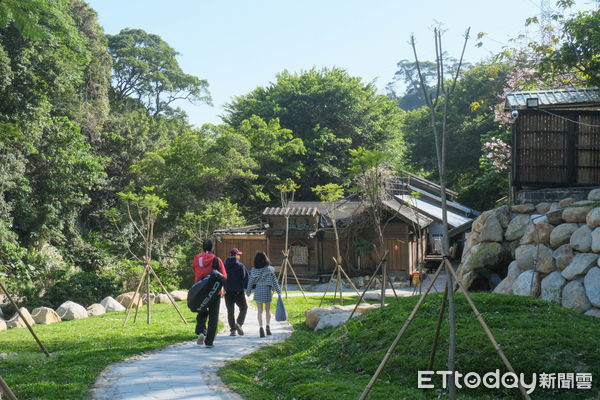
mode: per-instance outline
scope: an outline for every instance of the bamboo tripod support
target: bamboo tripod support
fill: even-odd
[[[337,260],[334,256],[333,258],[335,265],[334,269],[329,280],[327,288],[322,297],[320,302],[319,307],[321,307],[325,297],[329,290],[332,281],[337,273],[336,285],[333,302],[335,305],[336,296],[339,287],[340,299],[340,305],[343,305],[343,300],[342,293],[343,289],[342,282],[343,277],[345,277],[356,293],[356,294],[360,296],[360,294],[358,290],[341,266],[341,257]]]
[[[359,298],[352,312],[349,317],[349,321],[352,318],[365,295],[367,291],[371,286],[379,270],[386,261],[388,250],[385,250],[383,257],[379,261],[375,270],[373,274]],[[395,297],[398,302],[399,300],[398,296],[388,275],[387,280],[381,280],[384,282],[389,282]],[[386,288],[382,285],[382,289],[381,298],[384,299],[385,293]],[[387,271],[382,272],[382,276],[385,272],[387,275]]]
[[[158,277],[150,263],[147,262],[141,276],[132,300],[128,307],[125,319],[122,327],[125,327],[135,302],[136,307],[136,311],[134,319],[135,324],[139,307],[141,300],[135,301],[140,291],[141,286],[145,278],[147,282],[146,290],[147,312],[147,323],[150,324],[150,274],[152,274],[159,284],[180,316],[183,322],[187,325],[187,322],[183,316],[179,308]]]
[[[301,292],[305,300],[308,301],[292,266],[289,260],[289,249],[283,250],[284,257],[281,268],[279,274],[278,279],[281,283],[280,286],[285,292],[285,298],[288,298],[287,288],[288,278],[288,274],[287,269],[289,268],[292,273]]]
[[[474,314],[482,327],[491,343],[506,367],[510,372],[515,373],[514,369],[505,355],[473,302],[466,289],[458,278],[449,260],[445,258],[438,268],[434,276],[417,303],[388,350],[372,378],[365,388],[359,399],[364,400],[368,395],[383,369],[389,360],[394,350],[400,341],[402,337],[419,310],[437,278],[444,267],[449,271],[452,276],[456,281],[461,291],[465,297]],[[524,400],[531,400],[525,389],[519,383],[519,389]],[[438,320],[439,322],[442,317],[441,311]]]
[[[6,395],[7,400],[18,400],[1,376],[0,377],[0,395]]]
[[[33,329],[29,323],[21,312],[16,303],[10,295],[1,280],[0,282],[0,287],[11,303],[16,310],[21,319],[26,325],[28,329],[38,344],[41,349],[47,357],[51,357],[49,353],[38,337],[33,330]]]

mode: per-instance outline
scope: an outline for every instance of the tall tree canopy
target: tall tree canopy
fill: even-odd
[[[342,183],[348,166],[348,150],[362,146],[368,148],[383,146],[391,139],[401,135],[402,112],[393,101],[388,100],[385,96],[377,94],[373,83],[366,84],[359,78],[350,76],[347,72],[338,68],[312,69],[298,73],[282,72],[278,74],[275,82],[266,87],[259,87],[246,95],[237,97],[227,105],[224,120],[236,128],[241,127],[243,121],[251,119],[255,114],[267,122],[277,118],[282,128],[291,130],[294,137],[302,140],[306,149],[305,153],[299,157],[304,167],[304,172],[297,181],[300,186],[298,194],[299,198],[311,198],[315,196],[310,189],[316,185],[323,185],[331,182]]]
[[[131,97],[136,99],[155,115],[173,111],[172,104],[178,100],[184,100],[195,104],[200,103],[211,103],[211,99],[208,89],[208,82],[183,72],[176,59],[178,53],[157,35],[148,33],[140,29],[124,29],[117,35],[108,35],[108,46],[113,59],[114,81],[113,94],[116,103],[122,103]]]

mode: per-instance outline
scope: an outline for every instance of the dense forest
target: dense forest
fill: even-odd
[[[57,306],[67,298],[86,304],[131,287],[143,268],[144,243],[137,229],[155,218],[153,260],[155,269],[169,288],[186,287],[193,277],[190,266],[200,239],[209,236],[214,229],[258,222],[263,207],[279,203],[279,184],[293,181],[299,186],[296,199],[317,200],[312,188],[330,183],[348,185],[352,150],[365,149],[382,153],[394,169],[404,170],[437,180],[437,169],[429,112],[424,103],[414,61],[401,60],[386,95],[378,94],[375,86],[338,68],[313,68],[297,72],[281,71],[270,84],[234,98],[227,104],[222,124],[191,125],[176,101],[211,105],[209,82],[184,72],[177,62],[177,51],[157,35],[138,29],[125,29],[115,35],[105,35],[92,8],[82,0],[6,0],[0,2],[0,158],[2,173],[0,188],[0,277],[24,304]],[[599,80],[597,28],[600,12],[585,12],[569,19],[557,15],[560,25],[549,42],[521,44],[462,70],[454,95],[449,101],[448,133],[452,148],[448,150],[448,185],[461,194],[459,201],[476,209],[492,208],[507,193],[508,181],[510,126],[502,111],[503,94],[508,91],[555,87],[597,85]],[[435,63],[425,62],[421,65],[429,96],[434,96]]]

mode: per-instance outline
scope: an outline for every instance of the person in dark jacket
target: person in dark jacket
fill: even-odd
[[[200,345],[204,344],[209,348],[214,347],[213,341],[215,337],[218,324],[218,319],[220,304],[220,296],[209,306],[207,311],[197,313],[195,333],[198,335],[197,342]],[[212,253],[213,247],[213,241],[207,238],[203,243],[203,251],[195,256],[193,262],[193,269],[196,283],[209,275],[215,270],[222,274],[227,278],[227,274],[221,259]],[[206,324],[208,318],[208,329]]]
[[[225,295],[225,301],[228,313],[228,321],[230,328],[230,336],[236,336],[236,332],[240,335],[245,335],[241,327],[244,323],[248,308],[244,292],[247,287],[248,279],[248,272],[244,264],[240,262],[240,257],[243,253],[235,247],[230,252],[230,257],[225,260],[225,267],[227,274],[227,281],[225,285],[226,294]],[[235,304],[239,309],[237,321],[235,317]]]

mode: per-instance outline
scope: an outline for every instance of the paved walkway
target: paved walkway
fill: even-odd
[[[216,371],[227,362],[237,359],[265,345],[269,345],[283,340],[289,336],[293,330],[290,324],[276,322],[272,312],[271,328],[273,335],[261,339],[258,333],[259,329],[253,302],[249,302],[248,314],[243,328],[246,335],[233,337],[229,336],[229,328],[226,322],[226,307],[223,300],[220,307],[220,318],[226,327],[219,333],[214,342],[215,348],[207,348],[203,345],[197,345],[195,340],[174,345],[151,353],[133,357],[127,360],[107,367],[101,374],[93,388],[91,399],[96,400],[150,400],[195,399],[209,400],[218,399],[243,399],[239,395],[225,386],[217,375]],[[193,335],[193,323],[189,334]]]
[[[132,357],[127,360],[107,367],[98,378],[92,390],[91,400],[153,400],[196,399],[205,400],[242,399],[242,397],[225,386],[218,376],[216,371],[226,363],[239,358],[263,346],[273,344],[289,337],[293,329],[288,322],[281,323],[274,321],[274,306],[271,323],[272,335],[261,339],[258,334],[259,329],[253,301],[248,301],[249,311],[243,328],[246,335],[231,337],[226,319],[226,307],[222,299],[220,310],[220,318],[224,325],[224,330],[219,333],[214,342],[215,348],[207,348],[196,344],[195,340],[177,344],[154,352]],[[395,289],[400,297],[413,295],[414,288]],[[444,280],[443,276],[436,282],[434,292],[443,290]],[[322,292],[306,292],[311,296],[322,296]],[[386,297],[394,296],[390,288],[386,292]],[[297,286],[289,285],[288,290],[297,290]],[[374,296],[381,292],[373,290],[369,292]],[[302,296],[297,291],[288,296]],[[193,335],[193,323],[190,327],[190,334]],[[344,289],[344,294],[351,291],[351,289]]]

